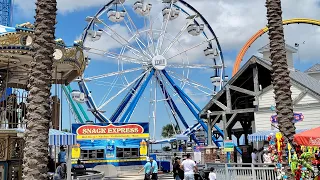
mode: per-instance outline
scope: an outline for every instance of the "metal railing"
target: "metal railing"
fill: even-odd
[[[13,93],[8,96],[4,95],[1,97],[0,108],[0,129],[8,129],[25,128],[26,104],[27,97],[28,93],[25,91],[19,90],[15,90]]]
[[[232,180],[277,180],[277,175],[275,171],[275,168],[273,164],[258,164],[242,163],[244,164],[236,163],[225,164],[219,163],[206,163],[206,169],[210,169],[211,167],[215,167],[215,172],[217,176],[217,179]]]

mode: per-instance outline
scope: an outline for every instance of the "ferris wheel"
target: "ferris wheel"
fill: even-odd
[[[150,0],[112,0],[107,3],[93,16],[86,18],[87,24],[82,35],[82,46],[91,60],[86,69],[84,75],[78,79],[78,85],[83,96],[79,97],[78,101],[85,102],[88,108],[99,122],[119,123],[151,121],[154,131],[163,124],[163,119],[167,119],[182,132],[189,133],[201,127],[207,130],[206,124],[199,118],[198,114],[201,110],[197,103],[194,99],[208,99],[220,90],[226,80],[223,54],[217,38],[213,30],[201,13],[183,0],[164,0],[160,1]],[[197,122],[193,125],[189,126],[195,118]],[[190,121],[190,115],[193,116]]]

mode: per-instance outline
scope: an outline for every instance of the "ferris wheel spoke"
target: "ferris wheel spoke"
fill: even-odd
[[[85,81],[88,81],[95,80],[108,77],[112,76],[119,75],[132,72],[144,69],[141,67],[137,68],[134,68],[121,71],[109,73],[96,76],[89,77],[85,78]]]
[[[105,50],[97,49],[99,48],[84,47],[85,51],[86,49],[88,53],[93,53],[95,52],[90,52],[90,50],[92,50],[97,51],[102,53],[104,54],[100,54],[104,56],[108,55],[108,57],[116,59],[119,58],[123,58],[127,59],[140,61],[143,62],[141,59],[137,58],[130,57],[125,55],[123,55],[123,51],[124,47],[122,49],[120,54],[113,52]],[[95,53],[98,54],[100,53]]]
[[[186,23],[186,25],[182,27],[182,28],[172,41],[170,43],[167,47],[163,52],[162,55],[166,54],[171,48],[178,40],[183,33],[192,22],[194,22],[194,21],[197,16],[198,15],[193,15],[195,16],[191,18],[193,19],[189,19],[188,23]]]
[[[148,27],[147,23],[147,19],[145,16],[144,18],[144,22],[146,37],[148,47],[147,48],[149,52],[150,52],[152,56],[155,56],[154,47],[153,36],[152,23],[150,21],[150,13],[148,17],[149,22],[150,26],[149,25],[149,30],[147,31],[146,29],[148,28],[147,25]]]
[[[213,40],[214,40],[214,38],[212,39],[208,39],[201,42],[183,51],[179,52],[179,53],[168,58],[166,59],[169,60],[173,58],[189,51],[202,45]]]
[[[92,82],[97,85],[102,86],[109,87],[113,84],[110,82],[100,81],[98,80],[93,80]],[[119,84],[115,84],[114,87],[121,88],[125,87],[127,85]]]
[[[150,50],[148,54],[141,46],[141,43],[146,49],[146,45],[142,42],[138,36],[138,34],[140,37],[140,33],[139,35],[138,32],[134,33],[134,31],[133,33],[129,26],[126,20],[124,20],[124,22],[127,28],[131,34],[132,36],[132,38],[134,38],[136,43],[138,46],[140,50],[146,58],[152,58],[150,54],[151,54]]]
[[[141,58],[143,56],[143,52],[142,55],[140,51],[136,49],[131,46],[130,47],[130,42],[120,35],[104,22],[102,20],[102,24],[105,26],[117,36],[124,41],[126,42],[124,43],[113,37],[110,33],[103,29],[101,29],[103,32],[116,41],[121,45],[129,48],[129,52],[130,51],[139,58]],[[137,53],[141,54],[139,55],[135,54]],[[98,27],[97,24],[96,26]]]
[[[156,54],[160,54],[160,50],[161,51],[164,38],[164,34],[166,33],[167,27],[170,17],[173,5],[173,2],[175,1],[171,1],[170,6],[170,10],[166,20],[165,19],[165,23],[164,24],[162,20],[161,32],[158,39],[156,49]]]
[[[171,71],[167,70],[168,74],[169,72],[171,76],[172,77],[176,79],[181,82],[184,82],[195,88],[208,95],[213,95],[209,93],[200,89],[199,87],[203,88],[204,89],[209,90],[210,93],[213,90],[209,88],[205,86],[204,86],[199,83],[183,77],[178,77],[176,76],[180,76],[175,73]]]
[[[99,53],[87,51],[87,53],[93,54],[105,57],[114,59],[118,60],[119,58],[123,61],[136,64],[146,65],[148,63],[144,61],[130,60],[131,58],[130,59],[122,58],[121,56],[119,57],[112,56],[106,55],[102,53]]]
[[[151,32],[148,33],[151,43],[153,50],[153,54],[155,55],[156,54],[155,49],[154,36],[153,27],[153,23],[155,22],[151,22],[151,15],[149,12],[148,18],[150,26],[149,31]]]
[[[112,90],[115,86],[115,85],[117,82],[119,78],[119,75],[117,75],[112,82],[111,85],[108,90],[103,97],[102,99],[101,97],[101,102],[100,100],[99,107],[105,100],[106,99],[107,99]]]
[[[135,28],[136,32],[136,34],[140,36],[141,38],[142,36],[139,31],[139,30],[133,21],[130,15],[125,7],[121,1],[120,3],[126,13],[127,16],[129,21],[134,28]],[[133,35],[136,37],[134,37],[136,41],[138,41],[146,48],[148,47],[141,41],[142,40],[138,38],[140,37]],[[139,43],[137,42],[138,45],[143,53],[143,54],[147,55],[151,58],[152,58],[150,54],[146,53],[141,47]],[[132,32],[129,28],[126,22],[127,21],[124,21],[130,32]]]
[[[167,65],[167,67],[172,68],[182,68],[197,69],[218,69],[222,68],[222,65],[213,65],[197,64],[169,64],[171,65]]]
[[[119,95],[127,89],[133,84],[141,78],[148,72],[150,71],[148,70],[147,70],[139,76],[126,86],[122,89],[119,91],[118,92],[118,93],[105,102],[100,106],[98,107],[99,111],[101,109],[109,103]]]

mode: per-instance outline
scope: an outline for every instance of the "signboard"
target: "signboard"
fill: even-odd
[[[196,131],[195,134],[196,138],[198,141],[198,142],[202,143],[206,143],[207,141],[207,133],[205,131],[201,130],[200,131]]]
[[[106,148],[106,158],[110,158],[114,157],[114,153],[115,147],[114,145],[107,145]]]
[[[304,120],[304,117],[302,113],[294,113],[294,118],[292,122],[295,123],[300,122]],[[270,119],[271,123],[278,123],[277,119],[277,115],[272,115]]]
[[[224,143],[224,152],[233,152],[234,150],[234,142],[233,144],[232,140],[225,140]]]
[[[106,123],[99,123],[95,124],[73,124],[72,126],[72,130],[77,136],[77,140],[85,140],[106,139],[148,139],[149,137],[149,128],[148,123],[138,123],[134,124],[126,123],[116,123],[112,124]]]
[[[314,138],[310,137],[309,142],[310,145],[313,146],[320,146],[320,138]]]
[[[80,147],[76,146],[74,147],[72,147],[72,154],[71,152],[72,156],[72,159],[79,159],[80,157],[80,151],[81,153]]]

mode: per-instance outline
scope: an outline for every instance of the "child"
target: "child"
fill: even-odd
[[[209,176],[209,180],[216,180],[216,173],[213,171],[215,170],[213,166],[212,168],[211,166]]]

